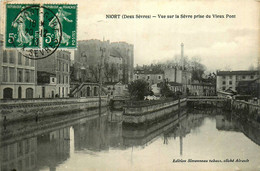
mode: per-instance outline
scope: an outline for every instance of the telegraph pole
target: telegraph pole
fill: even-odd
[[[101,54],[100,65],[100,69],[99,73],[100,71],[99,76],[99,108],[100,110],[101,111],[101,99],[102,85],[102,77],[103,71],[102,73],[103,69],[103,64],[104,52],[107,50],[103,47],[100,47]],[[102,113],[100,112],[100,114]]]

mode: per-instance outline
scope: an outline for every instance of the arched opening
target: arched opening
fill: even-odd
[[[13,89],[11,88],[5,88],[3,91],[3,98],[6,99],[12,99],[13,97]]]
[[[33,98],[33,89],[31,88],[27,88],[26,91],[26,98]]]
[[[87,87],[87,96],[90,96],[90,87]]]
[[[21,99],[22,97],[22,89],[19,85],[18,90],[18,99]]]

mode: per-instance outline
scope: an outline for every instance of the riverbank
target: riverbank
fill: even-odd
[[[106,96],[102,96],[104,97],[101,97],[101,106],[99,97],[83,98],[77,98],[55,99],[29,99],[5,100],[1,100],[0,107],[0,122],[9,122],[27,120],[33,119],[37,120],[42,117],[52,116],[60,114],[64,114],[72,112],[81,111],[88,109],[92,109],[100,107],[100,106],[103,107],[108,105],[108,101]]]
[[[236,113],[241,119],[249,121],[249,122],[255,126],[259,127],[260,121],[260,105],[257,103],[249,102],[241,100],[233,100],[232,98],[231,103],[231,111]]]

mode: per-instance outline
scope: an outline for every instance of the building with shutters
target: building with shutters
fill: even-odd
[[[36,65],[35,61],[25,57],[15,49],[9,50],[4,50],[3,45],[3,35],[0,34],[0,89],[0,99],[10,99],[35,98],[36,76],[37,78],[36,71]]]

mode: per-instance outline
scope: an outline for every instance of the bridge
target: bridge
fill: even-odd
[[[188,96],[187,99],[188,102],[199,102],[197,101],[202,102],[202,101],[206,102],[204,101],[211,102],[222,102],[227,100],[228,99],[224,97],[214,96]]]
[[[229,107],[226,105],[230,104],[228,102],[228,98],[224,97],[214,96],[188,96],[187,99],[187,105],[190,106],[194,107],[198,106],[205,107],[211,106],[218,107]]]

